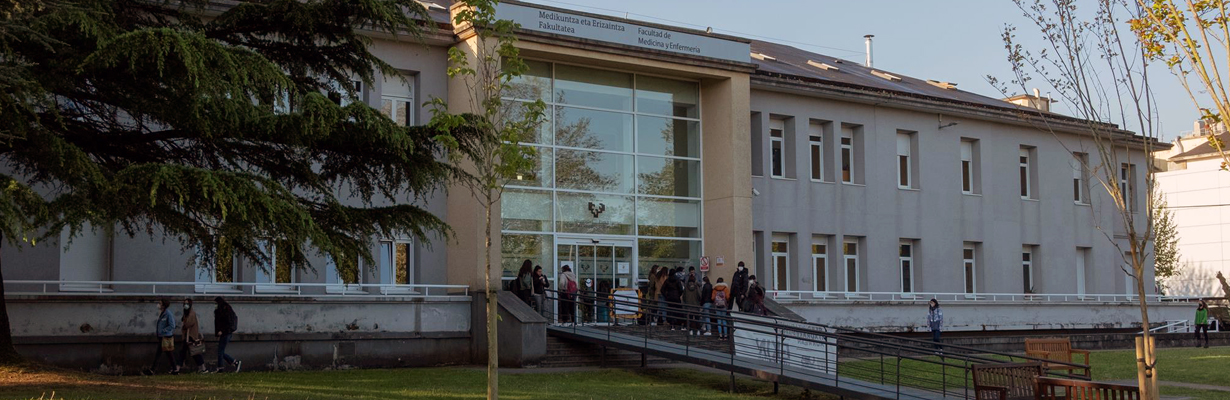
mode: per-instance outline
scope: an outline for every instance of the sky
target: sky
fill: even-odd
[[[712,27],[715,32],[785,44],[826,55],[862,62],[864,58],[864,34],[874,34],[873,56],[875,68],[919,78],[957,83],[960,89],[996,98],[1004,97],[984,78],[990,74],[1004,81],[1010,80],[1011,72],[1001,35],[1006,23],[1018,26],[1017,37],[1029,47],[1040,45],[1040,35],[1011,0],[792,0],[786,1],[706,0],[526,0],[532,2],[563,8],[699,29]],[[1161,123],[1160,138],[1167,141],[1192,129],[1192,122],[1200,115],[1177,79],[1163,68],[1151,68],[1150,75]],[[1061,104],[1052,111],[1072,115]]]

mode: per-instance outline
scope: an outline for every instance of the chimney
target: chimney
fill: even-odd
[[[869,68],[873,67],[872,39],[875,36],[873,35],[869,34],[864,36],[865,40],[866,52],[866,57],[865,66]]]
[[[1032,95],[1028,94],[1017,95],[1004,99],[1003,100],[1014,104],[1039,110],[1045,112],[1050,112],[1050,105],[1054,100],[1041,96],[1040,89],[1034,87]]]

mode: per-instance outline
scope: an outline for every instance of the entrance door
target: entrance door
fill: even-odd
[[[557,243],[557,260],[561,271],[563,266],[569,266],[576,275],[580,291],[591,296],[580,296],[579,315],[575,316],[582,322],[609,322],[609,310],[594,303],[593,298],[607,298],[615,289],[636,287],[638,277],[632,240],[606,239],[592,239],[558,238]]]

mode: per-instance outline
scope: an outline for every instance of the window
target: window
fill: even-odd
[[[237,260],[234,256],[234,251],[227,237],[220,237],[215,249],[214,260],[209,265],[205,265],[201,243],[195,247],[195,258],[196,262],[195,271],[196,291],[208,290],[213,291],[221,289],[234,289],[235,287],[227,284],[236,282],[239,270],[236,266]]]
[[[914,292],[914,251],[914,240],[902,240],[899,244],[899,262],[901,282],[901,292],[906,293],[910,293]]]
[[[1089,201],[1088,196],[1086,180],[1085,167],[1088,155],[1085,153],[1073,153],[1074,158],[1072,162],[1073,199],[1074,203],[1083,204],[1088,204]]]
[[[763,171],[763,127],[760,113],[756,112],[752,112],[750,117],[751,121],[750,137],[751,151],[751,172],[752,176],[760,177],[764,176]]]
[[[349,285],[357,285],[363,283],[362,275],[362,267],[360,258],[356,255],[347,255],[349,256],[340,257],[336,260],[332,257],[327,257],[326,262],[326,291],[330,293],[351,292],[356,292],[361,291],[361,287]]]
[[[1076,294],[1083,295],[1086,293],[1086,263],[1090,253],[1090,248],[1084,247],[1078,247],[1077,249],[1075,270]]]
[[[290,262],[291,257],[289,246],[279,246],[277,242],[272,240],[265,240],[258,243],[261,253],[267,257],[266,261],[258,265],[256,269],[256,283],[265,285],[258,286],[257,290],[286,290],[287,288],[277,286],[281,284],[290,284],[295,282],[295,275]]]
[[[1023,293],[1034,293],[1034,246],[1027,245],[1022,248],[1022,261]]]
[[[842,180],[843,183],[855,183],[855,169],[854,128],[843,127],[840,142],[840,149]]]
[[[773,290],[790,290],[789,258],[788,247],[788,243],[784,240],[775,239],[771,246],[771,250],[773,270]]]
[[[819,123],[813,122],[809,124],[809,145],[811,168],[811,179],[814,181],[824,181],[824,167],[825,153],[824,149],[823,130],[823,126]]]
[[[785,161],[786,149],[784,121],[777,119],[770,119],[771,159],[771,176],[777,178],[781,178],[785,177]]]
[[[977,293],[977,286],[976,282],[977,278],[976,273],[976,245],[972,243],[965,243],[963,250],[963,261],[964,287],[965,293],[970,294]]]
[[[828,291],[827,283],[828,281],[827,244],[827,239],[822,237],[814,239],[812,246],[813,287],[813,291]]]
[[[1119,188],[1123,201],[1123,209],[1130,211],[1136,211],[1134,194],[1135,190],[1135,176],[1134,165],[1125,163],[1121,165],[1119,176]]]
[[[1130,295],[1137,294],[1136,282],[1134,278],[1135,270],[1133,264],[1133,257],[1131,251],[1123,251],[1123,270],[1128,273],[1123,274],[1124,278],[1124,293]]]
[[[413,244],[411,240],[386,240],[380,242],[380,256],[379,261],[381,276],[381,284],[387,284],[407,285],[413,283]]]
[[[412,81],[413,77],[407,76],[404,81],[400,78],[395,77],[391,79],[386,77],[381,88],[381,112],[401,126],[410,126],[416,124],[415,115],[416,117],[413,87]]]
[[[915,167],[913,157],[913,149],[916,145],[915,141],[917,137],[915,133],[898,131],[897,138],[897,165],[898,187],[904,189],[915,188],[914,179],[914,173]]]
[[[977,148],[977,140],[967,139],[962,139],[960,143],[960,151],[962,184],[962,194],[974,194],[978,193],[977,188],[978,185],[976,156]]]
[[[857,239],[847,239],[843,243],[843,254],[845,269],[845,286],[844,290],[847,292],[858,292],[860,283],[859,269],[858,250],[859,244]]]
[[[355,101],[361,101],[364,93],[364,86],[362,81],[358,80],[351,80],[351,84],[355,92],[351,92],[336,81],[332,81],[326,94],[328,98],[339,105],[344,107]]]
[[[1032,170],[1032,148],[1021,147],[1019,153],[1020,195],[1022,199],[1033,199]]]

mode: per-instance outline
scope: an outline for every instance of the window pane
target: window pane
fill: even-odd
[[[697,241],[661,239],[642,239],[638,239],[638,262],[640,270],[647,271],[654,265],[674,267],[679,266],[694,266],[699,265],[701,242]]]
[[[551,231],[552,215],[552,194],[546,191],[526,190],[509,188],[503,194],[501,200],[501,222],[503,230],[528,231],[542,231],[547,232]]]
[[[967,260],[972,260],[974,257],[974,250],[972,249],[964,249],[963,252],[963,258]]]
[[[553,173],[554,171],[552,163],[554,156],[551,148],[545,147],[527,146],[535,153],[529,157],[530,164],[526,169],[519,172],[508,181],[508,184],[514,186],[537,187],[549,188],[553,182]]]
[[[912,292],[913,290],[911,274],[911,270],[912,266],[910,261],[906,260],[901,262],[902,272],[903,291],[908,292]]]
[[[857,283],[858,277],[857,264],[857,260],[854,258],[846,258],[846,290],[853,292],[858,290]]]
[[[530,60],[526,60],[529,69],[520,76],[512,79],[509,83],[509,87],[504,94],[506,97],[519,99],[552,101],[551,96],[551,67],[550,63]]]
[[[788,275],[789,264],[786,256],[775,257],[775,276],[774,289],[779,290],[790,290]]]
[[[852,161],[851,159],[852,155],[851,153],[851,149],[847,148],[842,148],[841,153],[842,178],[843,182],[852,182],[852,178],[851,165]]]
[[[229,239],[225,237],[220,237],[218,243],[215,256],[216,260],[214,271],[214,281],[218,283],[232,283],[234,280],[234,249]]]
[[[1028,176],[1027,167],[1021,165],[1020,170],[1020,195],[1023,197],[1029,197],[1028,184]]]
[[[965,289],[966,293],[975,293],[974,280],[974,264],[968,262],[964,264],[965,276]]]
[[[898,156],[899,166],[899,186],[906,187],[910,187],[909,170],[909,158],[906,156]]]
[[[844,245],[844,254],[849,255],[857,255],[857,244],[853,242],[845,242]]]
[[[900,247],[899,251],[899,255],[902,257],[910,257],[912,254],[912,246],[909,244],[901,244]]]
[[[537,130],[527,133],[518,139],[519,142],[524,143],[544,144],[548,145],[552,144],[551,117],[550,106],[543,110],[543,114],[540,119],[541,123]],[[502,113],[507,120],[520,120],[524,119],[528,107],[530,103],[507,100],[502,105],[505,109]]]
[[[962,161],[962,190],[966,192],[972,192],[971,178],[971,168],[970,161]]]
[[[787,242],[774,241],[771,246],[772,252],[783,252],[783,253],[788,251],[788,246]]]
[[[394,248],[395,252],[394,261],[394,283],[399,284],[410,284],[411,260],[411,243],[400,242],[395,244]]]
[[[700,130],[699,122],[683,120],[642,116],[636,116],[637,128],[638,152],[648,154],[700,158],[699,144]]]
[[[358,256],[346,255],[337,258],[334,264],[338,275],[342,283],[352,284],[360,282],[360,271],[359,260]]]
[[[821,145],[814,143],[810,146],[811,158],[811,178],[817,180],[822,180],[821,171],[821,167],[822,163],[821,158]]]
[[[649,198],[641,197],[638,201],[636,210],[637,214],[638,234],[642,236],[675,237],[700,238],[701,208],[700,201]]]
[[[557,188],[624,193],[631,193],[633,188],[633,156],[628,155],[572,150],[556,149],[556,170]]]
[[[275,245],[274,283],[289,283],[293,282],[293,271],[290,260],[291,258],[289,245]]]
[[[1080,180],[1078,179],[1073,179],[1074,201],[1079,203],[1082,199],[1081,200],[1080,187]]]
[[[824,244],[813,244],[812,247],[812,253],[815,254],[827,254],[827,246]]]
[[[557,197],[557,231],[562,232],[628,235],[634,234],[633,224],[634,220],[633,199],[629,196],[622,196],[558,192]]]
[[[660,158],[656,157],[645,157],[637,156],[638,166],[638,193],[663,196],[700,197],[700,162],[696,161]]]
[[[632,74],[566,65],[557,64],[555,74],[556,80],[555,85],[556,103],[626,111],[632,111]]]
[[[501,248],[503,277],[515,277],[523,262],[528,259],[536,266],[543,266],[544,274],[550,279],[555,279],[555,267],[552,261],[551,249],[553,241],[552,236],[543,235],[504,234],[501,237]],[[561,261],[565,261],[568,257],[561,257]]]
[[[564,107],[556,107],[556,144],[560,146],[628,152],[632,152],[633,118],[631,114]]]
[[[772,143],[771,153],[772,171],[772,176],[783,176],[783,164],[782,160],[783,150],[783,142],[779,140],[773,140]]]
[[[680,117],[698,118],[699,101],[698,84],[694,82],[680,81],[648,76],[636,76],[636,85],[637,112]]]
[[[818,257],[813,258],[814,268],[814,279],[816,290],[823,291],[827,291],[826,258]]]

